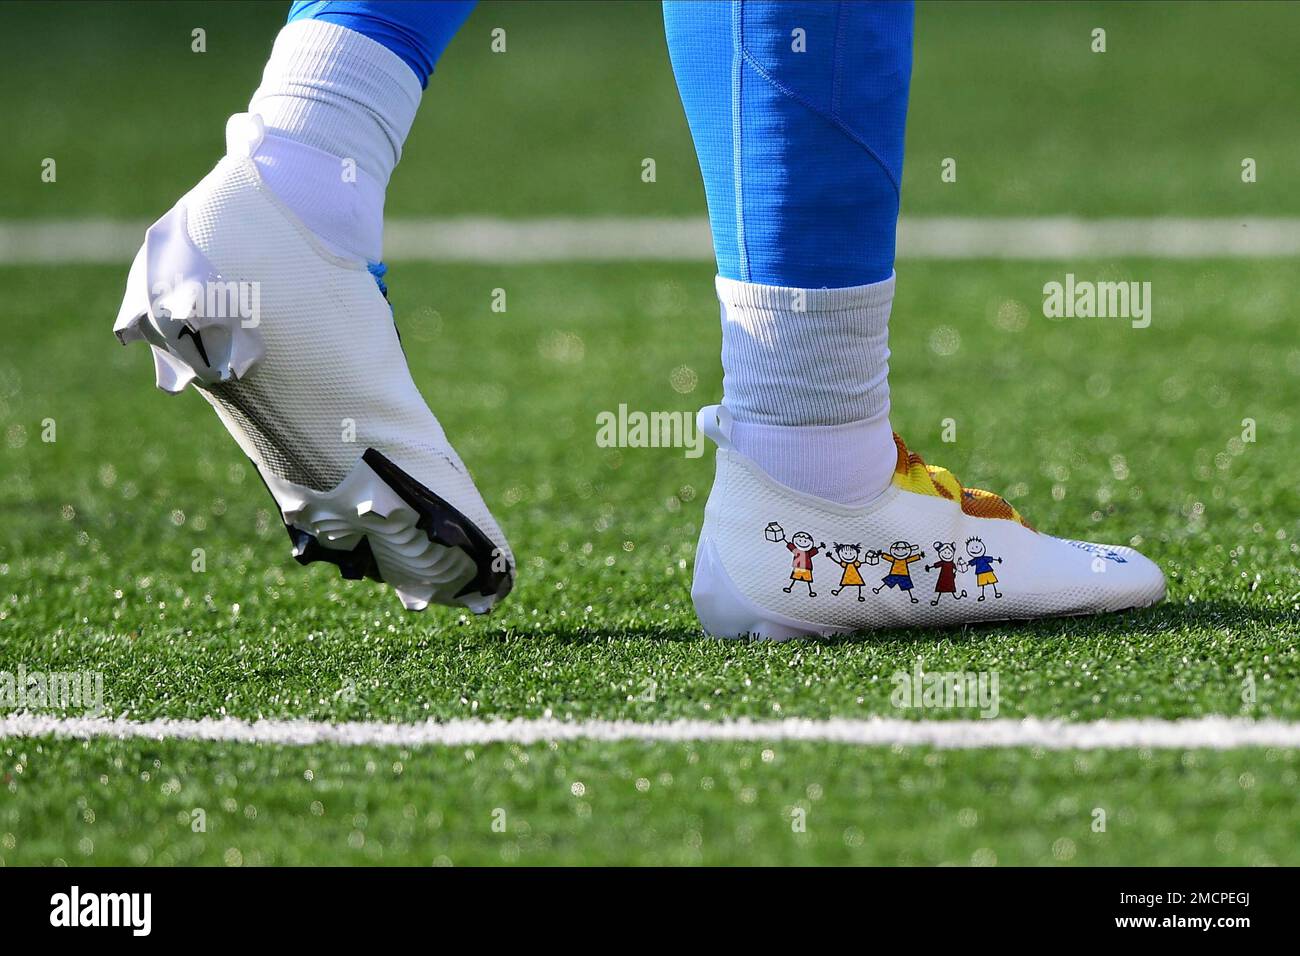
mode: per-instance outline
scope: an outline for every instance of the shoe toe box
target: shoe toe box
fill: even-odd
[[[1065,543],[1084,552],[1089,571],[1094,575],[1094,583],[1104,594],[1106,609],[1115,611],[1148,606],[1161,602],[1166,594],[1166,582],[1164,574],[1156,563],[1131,547],[1106,545],[1080,541],[1066,541]]]

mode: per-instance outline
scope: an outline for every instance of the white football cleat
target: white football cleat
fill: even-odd
[[[695,562],[692,596],[702,627],[712,636],[778,639],[900,627],[942,627],[977,622],[1094,614],[1150,606],[1165,597],[1165,580],[1157,565],[1132,549],[1056,538],[1034,531],[1007,501],[988,492],[963,488],[948,470],[927,465],[896,437],[898,461],[891,485],[868,505],[854,509],[782,486],[730,446],[730,414],[720,405],[701,409],[698,426],[718,444],[716,477],[706,508]]]
[[[462,605],[482,614],[512,589],[515,570],[510,548],[467,471],[412,381],[387,298],[365,262],[333,255],[265,186],[251,157],[263,133],[259,116],[238,113],[227,126],[228,155],[150,229],[130,271],[125,298],[113,331],[123,343],[142,339],[153,349],[158,388],[176,394],[193,382],[256,467],[280,509],[297,560],[334,562],[346,578],[368,577],[392,585],[407,608],[419,611],[431,603]]]

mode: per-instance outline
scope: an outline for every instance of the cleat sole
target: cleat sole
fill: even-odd
[[[336,565],[345,579],[367,578],[393,586],[406,609],[422,610],[432,603],[465,605],[476,613],[485,613],[513,589],[514,569],[509,558],[470,519],[373,448],[368,448],[345,479],[332,490],[320,492],[266,475],[261,476],[279,509],[291,542],[293,558],[301,565],[324,561]]]

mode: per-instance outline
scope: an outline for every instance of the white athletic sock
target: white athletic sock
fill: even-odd
[[[267,132],[253,154],[263,177],[275,194],[336,250],[377,262],[381,258],[384,193],[419,105],[422,91],[418,78],[400,57],[379,43],[353,30],[320,20],[298,20],[285,26],[278,34],[260,86],[250,101],[249,111],[261,116]]]
[[[898,458],[889,421],[888,356],[888,321],[895,283],[894,276],[879,283],[838,289],[801,289],[745,283],[718,277],[715,284],[722,304],[724,401],[734,420],[731,440],[738,451],[755,461],[774,479],[798,490],[850,506],[866,505],[888,486]]]

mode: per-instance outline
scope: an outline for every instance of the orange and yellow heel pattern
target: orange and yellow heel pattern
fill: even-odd
[[[919,455],[909,451],[901,437],[895,433],[893,437],[897,447],[898,457],[892,482],[896,487],[918,494],[941,497],[959,502],[964,513],[973,517],[1013,520],[1031,530],[1035,530],[1012,505],[999,495],[981,489],[965,488],[951,472],[939,466],[927,465]]]

